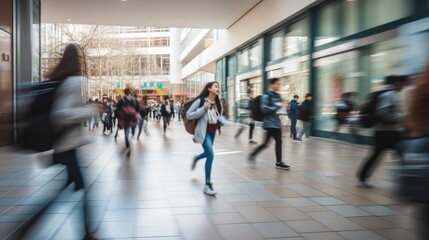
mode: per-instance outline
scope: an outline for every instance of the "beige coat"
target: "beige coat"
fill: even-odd
[[[54,148],[56,152],[62,152],[74,149],[90,142],[89,137],[84,135],[83,130],[82,123],[94,115],[94,111],[89,106],[85,106],[82,100],[81,82],[83,77],[79,76],[70,76],[63,80],[64,82],[60,85],[55,94],[55,101],[53,104],[51,112],[51,122],[56,130],[60,130],[65,127],[68,128],[56,143],[55,142]]]

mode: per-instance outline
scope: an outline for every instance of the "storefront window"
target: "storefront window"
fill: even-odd
[[[227,77],[231,77],[235,76],[236,70],[236,58],[234,55],[233,57],[229,57],[227,61]]]
[[[307,54],[308,52],[308,27],[307,20],[303,19],[291,25],[290,26],[287,33],[285,37],[284,46],[284,47],[286,51],[286,56],[292,56],[298,54]]]
[[[252,92],[254,97],[255,97],[262,94],[262,82],[261,77],[256,77],[256,78],[241,80],[236,81],[236,105],[235,103],[238,118],[249,117],[249,111],[246,109],[241,106],[248,106],[248,91]]]
[[[257,44],[253,46],[252,46],[250,50],[249,63],[250,68],[253,68],[258,67],[261,65],[262,55],[262,51],[261,44]]]
[[[353,34],[359,32],[360,28],[359,23],[360,25],[359,17],[360,13],[359,8],[359,1],[356,1],[344,0],[343,5],[344,12],[343,17],[344,15],[343,31],[343,35],[345,36]]]
[[[400,61],[402,52],[399,39],[394,39],[392,40],[373,45],[370,49],[369,62],[370,60],[368,77],[370,85],[369,86],[369,91],[374,91],[378,90],[382,87],[385,76],[398,74],[402,74],[401,70],[401,63]]]
[[[249,68],[249,49],[244,49],[238,53],[238,72],[244,71],[245,70]]]
[[[41,30],[40,25],[41,27],[40,20],[41,16],[40,15],[40,6],[41,8],[40,0],[33,0],[33,23],[32,28],[33,26],[32,37],[32,52],[32,82],[40,82],[41,80],[40,75],[41,77],[40,70],[40,61],[41,57],[40,46],[40,34]]]
[[[351,92],[357,95],[363,94],[367,94],[360,91],[360,84],[364,84],[364,75],[358,70],[360,53],[357,51],[353,51],[337,55],[316,60],[315,64],[316,70],[316,80],[317,97],[314,101],[316,111],[315,126],[315,130],[330,131],[334,131],[336,126],[336,122],[334,118],[335,114],[335,109],[334,105],[336,101],[340,99],[342,94],[347,92]]]
[[[339,2],[333,2],[323,7],[319,12],[317,19],[317,34],[315,44],[316,47],[329,43],[336,40],[340,38],[340,29],[339,24],[340,24],[339,20],[340,6]]]
[[[285,31],[281,30],[275,33],[274,33],[271,39],[270,50],[270,59],[271,61],[279,59],[285,56],[284,49],[284,32]]]
[[[364,20],[364,25],[365,29],[368,29],[374,27],[393,21],[409,16],[412,12],[412,5],[413,1],[407,0],[364,0],[364,11],[365,15]]]

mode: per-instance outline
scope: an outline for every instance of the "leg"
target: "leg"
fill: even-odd
[[[206,136],[205,140],[203,144],[204,152],[206,156],[205,170],[206,182],[206,183],[210,183],[211,181],[211,173],[212,165],[214,157],[213,149],[214,135],[215,134],[206,134]]]
[[[138,129],[137,140],[138,140],[142,131],[142,130],[144,123],[144,119],[143,117],[141,118],[140,119],[138,123]]]
[[[239,128],[234,136],[236,138],[238,138],[241,134],[243,131],[245,127],[243,124],[242,126],[239,127],[241,128]]]
[[[304,122],[305,134],[306,138],[309,138],[310,130],[310,122]]]
[[[375,136],[375,147],[373,152],[371,156],[363,163],[362,164],[358,172],[358,177],[360,181],[365,182],[368,178],[373,166],[381,153],[382,153],[385,148],[384,140],[384,133],[380,131],[376,131]]]
[[[264,143],[255,149],[256,150],[252,152],[250,156],[253,158],[262,150],[267,147],[268,144],[271,136],[272,134],[272,129],[266,129],[266,137]]]
[[[249,124],[249,140],[253,140],[253,134],[255,126],[254,122],[251,121]]]
[[[125,137],[126,148],[129,149],[130,147],[129,137],[130,129],[129,127],[124,127]]]
[[[297,129],[296,131],[297,118],[293,117],[291,119],[291,133],[293,137],[293,139],[297,139]]]
[[[301,139],[304,134],[305,130],[305,122],[301,120],[300,119],[301,126],[302,126],[298,134],[298,139]]]
[[[281,135],[282,137],[281,130],[282,129],[273,129],[272,132],[272,136],[273,136],[275,140],[275,145],[276,163],[278,163],[282,162],[282,140]]]
[[[166,133],[167,125],[167,117],[165,116],[163,116],[163,127],[164,135]]]

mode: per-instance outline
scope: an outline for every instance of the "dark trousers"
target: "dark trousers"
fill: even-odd
[[[165,116],[161,117],[163,118],[163,128],[165,134],[168,125],[170,125],[171,115],[169,116]]]
[[[396,131],[375,131],[375,146],[373,152],[366,160],[361,166],[358,172],[358,176],[359,180],[364,181],[368,179],[373,168],[379,158],[379,155],[386,149],[396,149],[396,145],[401,135]]]
[[[297,119],[296,117],[292,117],[290,118],[291,124],[290,128],[291,134],[293,137],[293,139],[297,139],[297,131],[296,129]]]
[[[141,134],[144,123],[145,117],[142,116],[138,123],[138,130],[137,139],[139,139],[140,135]]]
[[[253,139],[253,134],[255,126],[256,125],[252,122],[250,123],[249,124],[249,140]]]
[[[282,162],[282,148],[281,129],[279,128],[267,128],[266,131],[266,135],[265,142],[261,145],[258,147],[257,147],[255,151],[251,153],[251,156],[254,157],[262,150],[268,146],[269,141],[271,137],[273,137],[276,143],[275,149],[276,157],[276,161],[277,163]]]
[[[66,185],[67,186],[72,183],[74,182],[75,184],[75,190],[79,190],[83,188],[84,186],[83,178],[79,167],[77,158],[76,151],[75,149],[67,151],[58,153],[54,153],[53,158],[54,164],[58,164],[59,163],[65,165],[66,167],[68,179]]]

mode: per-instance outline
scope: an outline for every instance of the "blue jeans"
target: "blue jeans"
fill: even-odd
[[[213,146],[215,135],[216,134],[210,134],[206,133],[205,139],[202,145],[204,150],[204,152],[197,156],[195,160],[199,160],[203,158],[206,158],[205,168],[206,182],[207,183],[211,182],[211,173],[212,165],[214,157]]]
[[[298,135],[298,138],[302,138],[302,137],[305,133],[306,138],[309,138],[310,126],[310,122],[302,121],[301,119],[302,127]]]
[[[296,131],[297,118],[295,117],[291,117],[290,119],[291,123],[290,130],[291,130],[291,134],[293,137],[293,139],[296,139],[297,137],[297,129]]]

